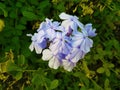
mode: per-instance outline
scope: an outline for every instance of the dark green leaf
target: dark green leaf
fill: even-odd
[[[18,58],[17,63],[18,61],[18,65],[24,65],[26,63],[25,56],[23,55],[19,55]]]
[[[7,60],[7,65],[6,66],[7,72],[16,71],[21,71],[23,70],[14,63],[9,60],[8,62]]]
[[[37,19],[37,14],[36,16],[34,12],[26,11],[22,11],[23,16],[32,20]]]

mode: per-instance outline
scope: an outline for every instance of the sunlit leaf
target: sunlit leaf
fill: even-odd
[[[53,80],[50,85],[50,89],[55,89],[58,85],[59,81],[57,80]]]
[[[97,72],[100,73],[104,73],[105,70],[104,67],[101,67],[97,69]]]
[[[104,83],[105,88],[108,88],[109,86],[109,79],[106,78],[105,82]]]

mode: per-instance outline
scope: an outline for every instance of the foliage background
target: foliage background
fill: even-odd
[[[120,90],[120,0],[1,0],[0,5],[0,90],[56,90]],[[31,42],[30,38],[25,35],[29,33],[34,33],[38,27],[40,22],[42,22],[46,17],[51,18],[59,21],[58,15],[62,12],[64,12],[75,15],[79,17],[81,22],[85,23],[92,23],[96,29],[98,34],[94,39],[93,37],[94,42],[94,46],[84,59],[79,62],[72,72],[68,72],[63,70],[63,68],[60,68],[57,70],[50,69],[47,64],[48,63],[41,60],[41,55],[36,55],[35,52],[30,52],[29,48],[28,48]]]

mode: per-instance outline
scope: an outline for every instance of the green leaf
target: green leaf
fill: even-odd
[[[6,73],[6,62],[2,63],[0,63],[0,72],[4,73],[5,71]]]
[[[53,80],[50,85],[50,89],[55,89],[58,85],[59,81],[57,80]]]
[[[8,59],[6,67],[7,71],[7,72],[16,71],[21,71],[23,70],[14,63],[9,60]]]
[[[109,79],[107,77],[104,83],[105,88],[108,88],[109,86]]]
[[[37,8],[41,9],[44,9],[45,7],[49,7],[49,3],[50,4],[48,0],[45,0],[39,3],[39,7]]]
[[[19,66],[20,65],[24,65],[26,62],[24,55],[19,55],[18,58],[17,62]]]
[[[36,19],[37,18],[37,14],[36,16],[33,12],[27,11],[22,11],[23,16],[28,18],[32,20]]]
[[[12,43],[17,44],[19,43],[19,37],[17,35],[15,38],[14,36],[11,40]]]
[[[90,73],[90,71],[87,65],[87,62],[83,60],[83,68],[86,74],[89,75]]]
[[[92,90],[103,90],[102,87],[98,85],[95,81],[91,79],[92,82],[94,86],[94,89]]]
[[[87,75],[81,72],[75,72],[73,75],[78,78],[80,78],[81,81],[87,86],[89,86],[89,80],[87,76],[85,76]],[[82,78],[81,79],[81,77],[82,77]]]
[[[107,69],[105,70],[106,76],[108,76],[109,78],[110,74],[111,74],[109,69]]]
[[[16,25],[16,29],[19,30],[24,30],[26,27],[24,25],[20,24],[18,25]]]
[[[10,18],[16,19],[17,17],[16,9],[15,11],[14,9],[10,11],[12,12],[9,13]]]
[[[14,77],[16,80],[20,80],[22,77],[22,72],[16,72],[16,75],[15,73]]]
[[[104,73],[105,69],[102,67],[101,67],[97,69],[97,72],[100,73]]]
[[[0,4],[0,8],[5,8],[6,7],[5,4],[1,3]]]
[[[32,79],[32,83],[36,85],[40,85],[41,83],[41,81],[38,74],[35,74],[33,78]]]
[[[5,9],[5,4],[1,3],[0,4],[0,8],[3,12],[4,13],[4,17],[7,17],[8,15],[8,13]]]
[[[28,86],[23,88],[25,89],[23,90],[34,90],[36,89],[32,86]]]
[[[45,81],[45,78],[44,73],[42,69],[39,69],[39,70],[33,73],[32,83],[37,86],[42,85],[44,85]]]
[[[114,64],[111,63],[107,66],[110,68],[114,68]]]
[[[83,86],[79,89],[82,90],[87,90],[87,87]]]
[[[17,2],[16,5],[18,7],[22,7],[22,6],[21,2]]]

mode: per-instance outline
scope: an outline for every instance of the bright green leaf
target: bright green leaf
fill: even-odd
[[[59,81],[57,80],[53,80],[50,85],[50,89],[55,89],[58,85]]]
[[[6,62],[2,63],[0,63],[0,72],[2,73],[6,72]]]
[[[106,76],[108,76],[109,78],[110,74],[111,74],[109,69],[107,69],[105,70]]]
[[[105,88],[108,88],[109,86],[109,79],[106,78],[105,82],[104,83]]]
[[[115,67],[114,66],[114,64],[110,63],[108,67],[111,68]]]
[[[97,72],[100,73],[104,73],[105,69],[102,67],[101,67],[97,69]]]

